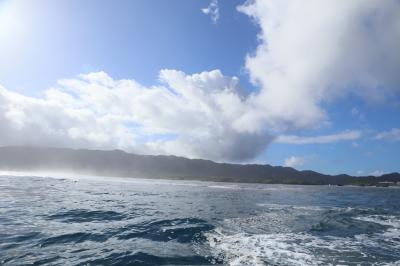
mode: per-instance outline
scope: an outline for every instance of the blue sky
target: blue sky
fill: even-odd
[[[188,1],[180,0],[160,1],[150,0],[126,1],[62,0],[58,1],[42,0],[25,2],[18,0],[0,0],[0,85],[4,88],[0,93],[2,145],[42,145],[90,148],[119,148],[133,152],[156,154],[171,154],[222,161],[253,162],[292,166],[298,169],[310,169],[331,174],[344,173],[364,175],[400,171],[400,118],[399,83],[400,60],[397,50],[400,44],[399,21],[395,12],[400,9],[399,1],[340,4],[333,7],[309,3],[298,9],[292,1]],[[203,11],[213,2],[218,9],[218,20]],[[129,80],[129,85],[120,80]]]
[[[257,28],[247,16],[236,11],[236,8],[242,1],[227,1],[221,9],[221,18],[215,26],[208,16],[204,15],[200,10],[209,4],[205,1],[184,1],[180,0],[162,1],[143,0],[135,1],[121,1],[117,4],[111,1],[105,1],[100,4],[94,0],[76,1],[40,1],[15,7],[16,19],[31,25],[8,37],[10,44],[7,48],[8,52],[16,53],[12,64],[2,64],[0,77],[3,85],[19,89],[32,90],[52,86],[57,79],[71,76],[84,72],[103,70],[115,78],[132,78],[146,85],[153,85],[160,69],[167,68],[184,70],[188,73],[194,73],[216,69],[223,69],[225,75],[243,75],[244,56],[255,49],[257,42]],[[17,56],[14,45],[18,40],[23,42]],[[3,9],[7,9],[12,1],[2,0]]]

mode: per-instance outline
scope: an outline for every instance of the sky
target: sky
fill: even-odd
[[[242,1],[234,0],[158,1],[154,0],[118,1],[72,0],[0,0],[0,145],[25,145],[101,149],[119,149],[140,154],[165,154],[214,160],[218,162],[255,163],[290,166],[300,170],[309,169],[329,174],[376,175],[400,171],[400,0],[340,0],[336,1],[264,0]]]

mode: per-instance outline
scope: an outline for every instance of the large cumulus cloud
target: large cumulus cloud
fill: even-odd
[[[240,88],[236,77],[225,77],[217,70],[190,75],[174,70],[161,70],[160,75],[160,84],[153,87],[145,87],[132,80],[115,80],[103,72],[80,75],[75,78],[59,80],[57,87],[46,90],[41,99],[29,97],[0,88],[1,129],[0,134],[1,145],[18,144],[100,148],[120,148],[134,152],[158,154],[172,154],[220,160],[239,161],[251,158],[261,152],[272,139],[264,130],[248,129],[238,121],[240,116],[246,112],[248,95]]]
[[[396,0],[350,0],[327,1],[313,0],[306,1],[296,0],[254,0],[237,9],[253,18],[260,27],[259,39],[260,43],[255,53],[247,56],[246,67],[253,82],[262,88],[258,96],[254,98],[255,105],[259,107],[273,124],[282,128],[305,128],[312,127],[328,118],[322,104],[352,93],[374,102],[384,101],[387,97],[400,90],[400,54],[398,50],[400,43],[400,1]]]

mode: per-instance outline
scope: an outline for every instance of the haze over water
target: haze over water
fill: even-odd
[[[347,187],[271,185],[174,181],[136,179],[78,178],[58,178],[2,175],[0,179],[0,265],[219,265],[400,265],[400,194],[398,188],[371,188]]]

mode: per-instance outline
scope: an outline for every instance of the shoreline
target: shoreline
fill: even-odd
[[[400,188],[400,185],[391,185],[385,186],[372,184],[368,185],[346,184],[342,185],[332,184],[310,184],[288,183],[255,182],[236,182],[220,180],[201,180],[193,178],[169,177],[162,178],[154,177],[135,177],[119,176],[99,175],[95,175],[76,173],[44,171],[8,170],[0,170],[0,177],[4,176],[23,177],[36,177],[41,178],[66,179],[74,181],[84,180],[91,181],[116,182],[139,183],[143,183],[143,181],[149,181],[154,184],[158,182],[162,184],[166,182],[171,183],[170,181],[180,181],[185,183],[177,184],[178,185],[194,185],[197,183],[208,183],[225,184],[236,185],[240,184],[259,185],[282,185],[305,186],[315,186],[338,187],[365,187],[372,188],[370,187],[381,188]]]

